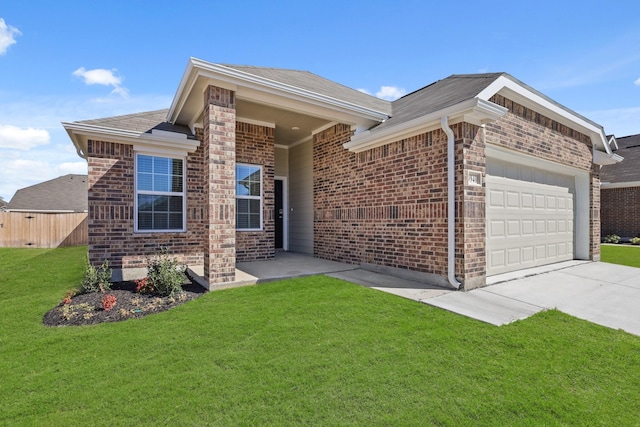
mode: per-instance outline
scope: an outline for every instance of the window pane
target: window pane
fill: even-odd
[[[162,213],[154,212],[153,217],[153,229],[156,230],[164,230],[169,229],[168,224],[168,214],[166,213]]]
[[[238,165],[240,166],[236,166],[236,195],[241,195],[261,196],[261,172],[260,167],[254,166]]]
[[[151,174],[147,173],[143,173],[139,172],[138,175],[138,190],[149,191],[151,191],[153,187],[152,188],[153,182],[153,177]]]
[[[170,213],[169,216],[169,229],[182,229],[183,227],[183,217],[182,212],[177,212],[179,213]]]
[[[182,212],[183,205],[182,201],[182,197],[176,196],[172,196],[170,197],[169,198],[169,211],[172,212]]]
[[[169,198],[166,196],[154,196],[155,198],[153,209],[156,212],[168,212],[169,208]]]
[[[152,230],[152,214],[150,213],[139,213],[138,216],[138,229],[143,230]]]
[[[151,212],[153,209],[154,196],[148,195],[138,195],[138,210],[141,211],[147,211]]]
[[[152,157],[150,156],[142,155],[138,155],[137,159],[138,161],[138,172],[149,173],[150,175],[153,171],[152,166]]]
[[[153,157],[153,173],[155,174],[159,174],[168,175],[170,170],[169,167],[170,159],[162,157]]]

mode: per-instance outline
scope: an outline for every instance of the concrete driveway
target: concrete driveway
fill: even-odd
[[[581,319],[615,329],[620,329],[636,335],[640,335],[640,269],[613,264],[598,262],[568,262],[545,267],[550,271],[537,273],[530,271],[531,276],[517,278],[467,292],[452,292],[421,300],[422,302],[496,325],[500,325],[528,317],[542,310],[554,308]]]

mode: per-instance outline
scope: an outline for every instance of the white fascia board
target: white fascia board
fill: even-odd
[[[478,98],[488,100],[494,95],[501,92],[506,97],[525,106],[529,107],[533,106],[533,109],[548,116],[553,120],[580,131],[590,137],[594,146],[599,146],[605,149],[607,153],[611,153],[611,149],[604,130],[601,126],[570,110],[552,101],[548,98],[526,86],[506,76],[500,76],[486,88],[478,94]]]
[[[137,150],[141,148],[167,153],[183,155],[194,152],[200,144],[199,140],[188,139],[186,135],[160,131],[153,134],[143,133],[136,131],[118,129],[80,123],[62,123],[77,147],[81,145],[86,157],[87,139],[97,140],[101,140],[118,143],[133,145]]]
[[[621,156],[612,152],[613,153],[608,153],[593,149],[593,163],[600,165],[610,165],[615,164],[621,162],[624,158]]]
[[[194,58],[191,58],[173,101],[167,117],[169,122],[175,123],[191,92],[196,86],[199,79],[211,80],[212,84],[241,92],[243,88],[251,89],[288,99],[310,103],[330,109],[348,113],[371,120],[381,122],[389,117],[387,113],[368,108],[311,91],[286,84],[220,65],[211,63]],[[235,95],[240,97],[241,93]]]
[[[631,181],[627,182],[618,182],[614,183],[608,182],[601,182],[601,186],[600,184],[601,189],[608,189],[625,188],[640,187],[640,181]]]
[[[367,131],[354,135],[343,147],[353,152],[360,152],[423,133],[431,131],[441,127],[441,118],[447,116],[450,124],[465,121],[479,126],[496,120],[506,114],[508,110],[489,101],[473,98],[449,107],[379,131]]]

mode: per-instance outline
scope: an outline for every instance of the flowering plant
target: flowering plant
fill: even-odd
[[[104,311],[108,311],[110,310],[116,305],[117,299],[115,295],[107,294],[102,298],[101,304]]]
[[[136,285],[136,292],[143,294],[148,294],[152,293],[156,290],[155,289],[153,285],[149,280],[147,276],[145,278],[137,280],[133,280]]]

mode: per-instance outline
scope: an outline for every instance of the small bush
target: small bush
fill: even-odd
[[[111,279],[112,271],[108,266],[108,261],[106,261],[98,268],[94,267],[90,262],[87,256],[84,278],[81,284],[82,292],[84,293],[99,292],[103,292],[110,289],[111,285]]]
[[[176,258],[170,258],[166,250],[164,250],[154,258],[148,261],[148,278],[158,294],[162,296],[173,296],[182,292],[182,285],[185,279],[184,271],[186,267],[180,266]]]
[[[640,245],[640,237],[634,237],[630,239],[630,243],[633,245]]]
[[[609,235],[605,236],[604,241],[604,243],[612,243],[616,244],[620,242],[621,239],[620,238],[618,235],[612,234],[613,235]]]

